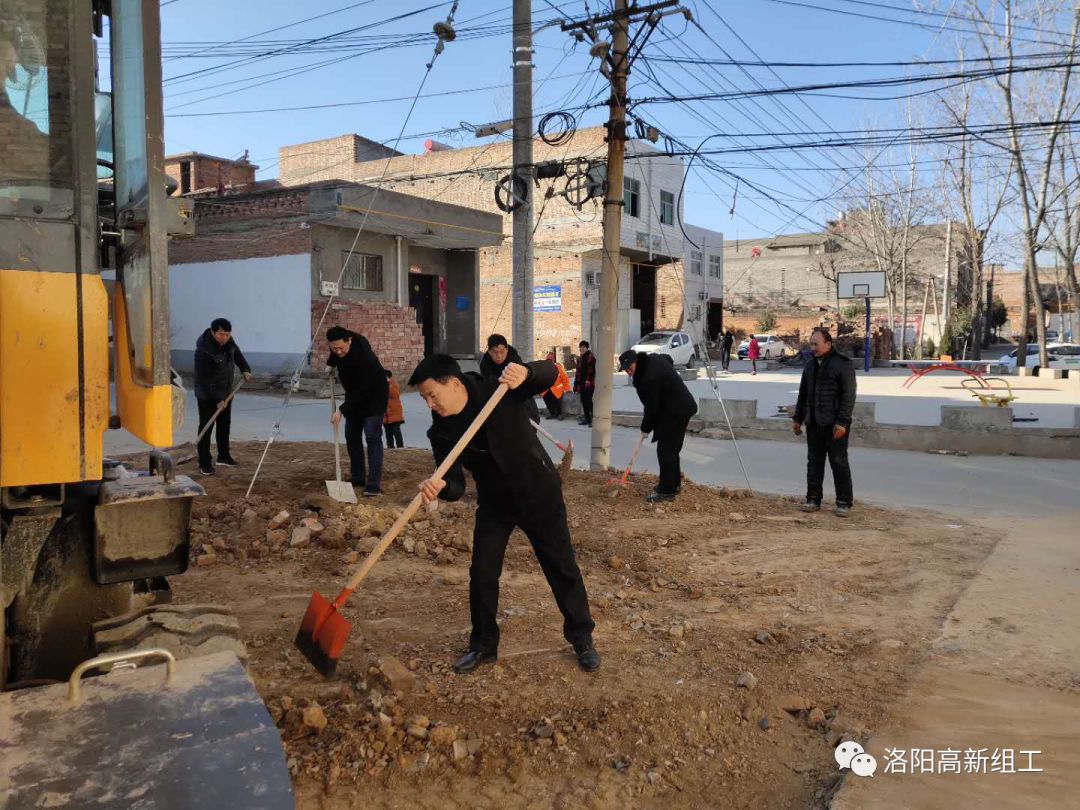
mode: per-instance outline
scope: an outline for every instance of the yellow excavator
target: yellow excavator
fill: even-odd
[[[203,492],[191,479],[175,474],[167,452],[151,449],[143,471],[104,458],[105,431],[122,428],[157,449],[173,443],[174,415],[183,415],[182,390],[173,384],[170,365],[167,239],[186,228],[164,175],[159,0],[0,0],[0,808],[291,808],[294,804],[279,733],[246,674],[236,620],[221,607],[171,605],[167,578],[185,572],[189,561],[191,502]]]

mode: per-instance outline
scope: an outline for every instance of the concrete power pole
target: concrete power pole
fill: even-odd
[[[535,169],[533,164],[532,57],[532,27],[531,0],[513,0],[513,170],[511,176],[511,187],[514,196],[521,195],[520,204],[512,213],[512,257],[513,263],[512,286],[512,342],[524,361],[531,361],[534,355],[533,300],[533,209],[532,205]]]
[[[952,223],[951,218],[947,223],[945,250],[945,266],[943,284],[942,316],[947,326],[949,322],[952,310],[950,305],[951,293],[952,238]]]
[[[607,176],[608,187],[605,195],[603,214],[603,249],[599,304],[600,329],[597,349],[596,383],[590,464],[592,470],[605,470],[609,467],[612,429],[612,407],[616,326],[618,310],[621,225],[624,196],[623,186],[626,133],[626,91],[629,66],[628,0],[616,0],[614,8],[615,25],[611,50],[612,67],[610,76],[611,92],[609,106]]]

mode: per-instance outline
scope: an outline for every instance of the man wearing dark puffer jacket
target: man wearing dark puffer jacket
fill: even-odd
[[[835,515],[846,517],[853,503],[853,486],[847,453],[853,408],[856,398],[856,373],[851,359],[835,351],[830,333],[822,327],[813,332],[810,343],[814,358],[804,367],[793,422],[794,433],[800,436],[805,422],[808,448],[807,495],[802,511],[812,512],[820,510],[823,493],[824,469],[827,457],[832,468],[836,498]]]
[[[655,491],[645,498],[648,503],[674,500],[681,487],[680,455],[689,421],[697,413],[697,403],[674,367],[673,360],[669,355],[638,353],[628,350],[619,356],[619,368],[629,374],[644,410],[640,429],[643,435],[651,433],[656,444],[659,469],[659,481]]]
[[[200,432],[216,411],[219,404],[225,401],[234,388],[234,366],[240,370],[245,381],[251,380],[251,369],[231,334],[233,325],[223,317],[212,320],[211,326],[197,339],[194,361],[194,388],[198,404]],[[218,416],[212,430],[208,430],[198,445],[198,455],[200,471],[203,475],[213,475],[215,471],[210,451],[211,433],[216,431],[217,451],[217,463],[226,466],[236,466],[236,461],[230,456],[229,443],[231,420],[231,401]]]
[[[489,336],[487,343],[488,348],[482,357],[479,364],[481,377],[497,379],[510,363],[523,364],[523,360],[517,350],[509,344],[504,336],[496,333]],[[540,419],[538,407],[534,399],[530,398],[524,403],[530,419],[535,423],[539,423]]]

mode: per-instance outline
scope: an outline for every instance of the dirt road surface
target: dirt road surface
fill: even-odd
[[[243,497],[261,447],[251,444],[234,448],[243,468],[218,470],[193,511],[193,568],[174,581],[175,601],[223,603],[235,611],[243,627],[255,684],[282,731],[300,808],[661,807],[801,808],[826,805],[840,782],[832,747],[841,739],[863,739],[886,723],[966,584],[1001,537],[935,514],[858,507],[846,521],[827,512],[804,516],[789,499],[686,484],[678,501],[653,507],[642,501],[656,479],[634,476],[632,491],[613,496],[603,475],[572,470],[564,486],[572,533],[594,611],[603,668],[593,675],[582,673],[561,634],[561,618],[525,537],[515,532],[505,560],[500,607],[503,634],[499,664],[462,677],[448,667],[466,645],[473,495],[415,520],[344,609],[354,628],[334,681],[324,681],[292,646],[300,618],[313,589],[331,597],[432,470],[431,454],[414,449],[387,452],[383,496],[346,507],[326,498],[323,481],[333,473],[330,444],[280,443],[274,445],[250,500]]]

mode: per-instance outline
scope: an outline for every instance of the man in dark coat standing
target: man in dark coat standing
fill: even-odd
[[[680,455],[689,421],[697,411],[697,403],[674,367],[672,357],[662,354],[638,353],[628,350],[619,356],[619,368],[629,374],[644,409],[640,430],[644,434],[652,433],[656,444],[659,467],[659,481],[655,491],[645,498],[650,503],[674,500],[681,488]]]
[[[589,342],[582,340],[579,344],[579,358],[573,386],[574,392],[578,393],[582,408],[582,415],[579,419],[579,424],[588,426],[592,426],[593,410],[593,398],[595,390],[596,362],[595,356],[591,351]]]
[[[503,335],[495,333],[489,336],[487,343],[488,348],[482,357],[479,365],[481,377],[498,379],[504,370],[510,363],[523,364],[523,360],[517,350],[509,344]],[[540,419],[538,406],[533,398],[524,403],[530,418],[534,422],[539,423]]]
[[[194,361],[194,388],[198,405],[200,433],[217,411],[219,405],[227,399],[234,389],[234,367],[239,369],[246,382],[252,378],[250,367],[232,336],[232,325],[226,318],[216,318],[197,340]],[[198,455],[200,474],[213,475],[215,470],[210,451],[211,434],[216,432],[217,454],[217,463],[224,466],[235,466],[237,462],[232,457],[229,450],[232,405],[231,400],[217,417],[213,428],[207,431],[198,444]]]
[[[363,495],[373,497],[380,494],[383,457],[382,432],[389,394],[388,377],[366,338],[340,326],[333,326],[326,332],[331,354],[327,361],[328,367],[337,369],[338,378],[345,393],[343,403],[330,419],[333,424],[340,424],[341,418],[345,419],[345,438],[350,460],[350,481],[354,487],[363,487]],[[367,464],[365,468],[364,447],[365,440],[367,445]]]
[[[836,498],[835,515],[846,517],[853,503],[853,487],[847,452],[853,408],[856,398],[856,377],[854,365],[850,358],[835,351],[830,333],[825,328],[817,328],[812,335],[810,343],[814,358],[804,366],[793,421],[794,434],[800,435],[806,425],[808,456],[806,501],[801,510],[811,512],[820,511],[823,494],[824,468],[827,457],[832,468]]]
[[[722,337],[721,347],[722,355],[722,370],[726,371],[729,370],[732,349],[734,344],[734,334],[729,328]]]
[[[543,360],[524,365],[509,363],[498,379],[462,372],[455,359],[445,355],[433,355],[420,362],[410,379],[434,414],[428,435],[436,462],[440,465],[500,384],[505,381],[510,388],[442,481],[426,480],[419,486],[425,502],[460,500],[465,490],[464,470],[469,470],[476,484],[478,503],[475,520],[469,591],[472,628],[468,650],[453,666],[460,674],[497,660],[499,629],[497,619],[500,579],[506,546],[513,529],[520,528],[530,541],[563,618],[563,635],[574,648],[580,668],[590,673],[600,667],[600,658],[591,641],[594,628],[584,584],[572,547],[560,477],[530,423],[524,404],[556,382],[555,364]]]

